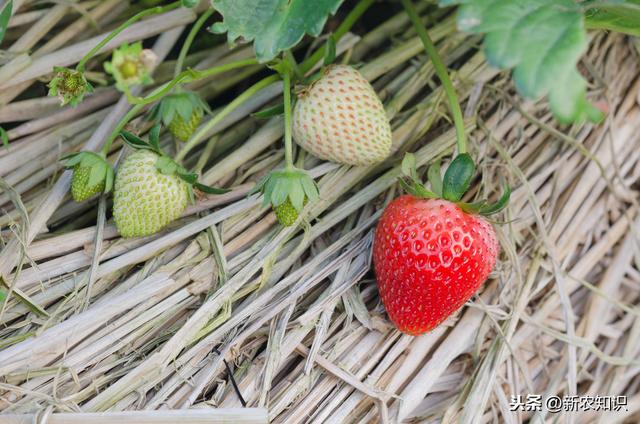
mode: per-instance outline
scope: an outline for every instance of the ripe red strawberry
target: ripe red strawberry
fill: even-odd
[[[382,161],[390,154],[392,141],[390,124],[382,104],[370,83],[354,68],[344,65],[329,66],[320,78],[299,92],[298,99],[293,112],[293,138],[303,148],[319,158],[349,165],[368,165]]]
[[[391,202],[385,210],[377,227],[373,249],[373,260],[381,298],[390,318],[400,331],[412,335],[417,335],[431,330],[457,310],[472,296],[486,279],[494,266],[499,252],[499,247],[494,228],[480,216],[464,212],[457,204],[443,199],[423,199],[405,194]]]

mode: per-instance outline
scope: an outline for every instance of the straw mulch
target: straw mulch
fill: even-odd
[[[473,153],[482,171],[473,194],[498,198],[502,177],[514,188],[511,203],[496,225],[503,250],[497,267],[481,291],[465,308],[432,332],[419,337],[403,335],[390,326],[380,302],[371,268],[371,235],[385,203],[398,195],[399,162],[404,151],[415,152],[420,167],[453,152],[456,137],[448,118],[446,100],[420,42],[401,13],[367,33],[348,34],[337,47],[375,85],[393,121],[395,156],[379,166],[352,168],[321,162],[307,154],[304,165],[319,180],[322,200],[307,207],[306,219],[296,228],[283,229],[256,196],[246,197],[256,180],[283,161],[281,118],[261,120],[249,114],[277,100],[281,85],[268,86],[211,131],[207,140],[189,155],[187,165],[202,171],[204,182],[234,188],[229,194],[199,199],[177,223],[156,236],[140,239],[119,239],[110,217],[109,201],[74,204],[67,193],[70,177],[56,161],[65,152],[99,147],[128,106],[112,86],[103,87],[76,108],[59,108],[56,99],[45,97],[44,83],[54,65],[74,64],[96,41],[89,38],[108,31],[131,14],[124,0],[82,2],[94,25],[65,2],[51,4],[45,13],[22,8],[13,19],[0,72],[0,123],[9,130],[10,146],[0,150],[1,274],[10,288],[0,313],[0,410],[4,413],[107,411],[227,407],[266,407],[272,423],[356,423],[408,421],[515,422],[557,419],[568,413],[509,411],[513,395],[628,395],[627,412],[573,412],[574,422],[639,422],[640,313],[635,305],[640,295],[640,258],[638,204],[640,148],[639,64],[636,46],[624,36],[595,34],[580,67],[590,82],[590,97],[609,108],[603,125],[559,126],[543,102],[525,102],[516,96],[508,76],[489,67],[478,50],[479,40],[456,32],[452,15],[446,14],[428,28],[451,70],[467,116]],[[153,75],[157,83],[170,79],[177,41],[196,14],[183,8],[135,25],[107,47],[143,38],[163,60]],[[215,106],[225,105],[220,96],[246,86],[262,68],[253,67],[192,85]],[[195,48],[187,62],[199,68],[252,55],[250,47],[218,45]],[[114,144],[111,154],[114,163],[124,154],[121,143]],[[90,70],[104,78],[99,59]],[[131,126],[143,131],[147,124],[138,118]],[[171,149],[171,139],[163,134],[164,145]]]

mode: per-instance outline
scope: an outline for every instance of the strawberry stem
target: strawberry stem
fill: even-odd
[[[333,34],[334,37],[337,44],[341,37],[345,35],[368,8],[373,4],[375,0],[361,0],[348,14]],[[300,65],[300,70],[302,74],[305,74],[313,68],[315,64],[324,58],[326,46],[325,42],[322,47],[316,51]]]
[[[182,72],[171,80],[156,89],[148,96],[144,98],[132,96],[130,92],[126,92],[128,102],[132,104],[139,104],[144,105],[152,103],[162,98],[174,87],[179,84],[195,81],[224,72],[243,67],[258,64],[257,59],[244,59],[213,67],[203,71],[199,71],[191,69]]]
[[[454,88],[445,66],[432,41],[422,23],[411,1],[409,0],[400,0],[416,30],[418,35],[422,42],[426,51],[432,62],[436,73],[441,82],[447,96],[457,134],[458,153],[463,154],[467,152],[467,146],[464,121],[459,102]]]
[[[178,1],[165,6],[158,6],[141,11],[127,20],[108,35],[91,49],[80,61],[76,66],[76,70],[80,72],[84,72],[86,63],[102,49],[105,45],[133,23],[147,16],[161,13],[181,7],[181,1]]]
[[[200,16],[191,29],[184,43],[181,48],[176,64],[174,72],[174,78],[178,76],[182,70],[184,62],[190,47],[192,44],[195,37],[205,22],[216,10],[212,8],[213,7],[209,8]]]
[[[286,169],[293,169],[292,140],[292,116],[291,97],[291,76],[288,68],[282,73],[283,85],[284,107],[284,133],[285,155],[285,159]]]

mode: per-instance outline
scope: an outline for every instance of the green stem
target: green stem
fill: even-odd
[[[375,0],[361,0],[349,13],[333,34],[337,43],[341,37],[345,35],[368,8],[373,4]],[[300,70],[304,75],[311,70],[315,64],[323,58],[325,54],[325,48],[324,44],[321,48],[316,51],[300,65]]]
[[[292,126],[291,87],[291,77],[288,69],[282,73],[284,104],[284,126],[285,161],[286,169],[290,170],[294,168],[293,162],[292,145]]]
[[[106,45],[110,41],[133,23],[147,16],[161,13],[181,7],[181,1],[178,1],[165,6],[158,6],[141,11],[127,20],[103,39],[88,52],[80,61],[76,66],[76,70],[80,72],[84,72],[86,63]]]
[[[176,85],[183,81],[189,82],[201,79],[223,72],[237,68],[250,65],[257,64],[256,59],[247,59],[226,64],[211,68],[203,71],[187,70],[181,73],[172,80],[158,87],[154,90],[146,97],[142,98],[133,96],[128,90],[125,93],[129,102],[134,106],[120,121],[107,140],[101,151],[101,155],[105,157],[109,150],[113,141],[116,139],[120,132],[129,121],[131,119],[138,114],[145,105],[152,103],[160,99],[164,96]]]
[[[464,120],[458,99],[454,88],[445,66],[432,41],[422,23],[413,5],[410,0],[400,0],[414,26],[423,44],[425,49],[433,64],[435,71],[441,82],[447,96],[457,134],[458,153],[462,154],[467,152],[467,147]]]
[[[177,61],[175,66],[174,77],[178,76],[182,70],[183,65],[188,52],[191,45],[197,34],[206,21],[215,11],[211,6],[200,16],[191,29],[184,43],[181,48]]]
[[[127,112],[127,113],[118,123],[107,139],[100,153],[101,156],[106,158],[112,144],[126,124],[134,117],[143,109],[144,105],[136,105]]]
[[[164,97],[172,88],[181,83],[185,83],[195,81],[237,68],[258,64],[257,59],[245,59],[214,67],[203,71],[199,71],[190,69],[182,72],[176,76],[170,81],[164,84],[152,92],[152,94],[146,97],[134,97],[130,92],[126,92],[129,103],[134,104],[139,104],[144,105],[152,103]]]
[[[277,81],[279,77],[275,74],[263,79],[252,86],[236,98],[226,106],[209,121],[191,138],[188,141],[177,154],[175,159],[179,163],[184,159],[188,152],[192,150],[205,136],[207,132],[208,132],[234,110],[245,102],[255,94],[267,86]]]

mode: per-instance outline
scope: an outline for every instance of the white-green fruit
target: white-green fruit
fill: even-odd
[[[303,148],[319,158],[349,165],[370,165],[381,161],[390,155],[392,143],[391,127],[382,104],[370,83],[356,70],[349,66],[338,65],[328,67],[319,79],[299,92],[293,113],[293,138]]]
[[[165,175],[159,172],[155,165],[159,155],[148,150],[138,150],[130,155],[119,168],[116,176],[113,212],[116,226],[122,237],[135,237],[151,235],[159,231],[181,215],[188,203],[189,198],[188,185],[176,175]]]

